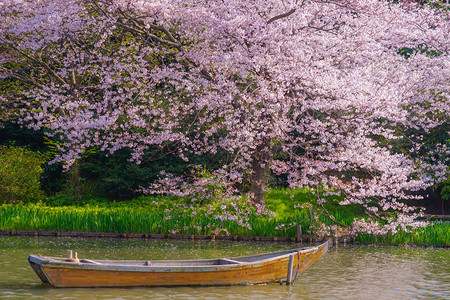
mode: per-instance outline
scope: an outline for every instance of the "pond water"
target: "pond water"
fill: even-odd
[[[395,247],[353,246],[333,248],[311,267],[299,276],[292,287],[274,283],[265,285],[221,287],[134,288],[102,288],[58,289],[42,283],[29,266],[27,260],[28,254],[39,254],[53,256],[66,256],[68,248],[78,252],[79,258],[102,259],[193,259],[248,255],[293,248],[294,244],[226,242],[208,242],[192,241],[92,239],[0,237],[0,299],[185,299],[450,299],[450,251],[446,249]]]

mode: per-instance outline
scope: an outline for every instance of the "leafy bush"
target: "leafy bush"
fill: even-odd
[[[161,171],[166,169],[170,172],[180,173],[184,169],[185,165],[180,159],[164,156],[156,152],[147,154],[156,156],[151,162],[143,161],[140,165],[130,161],[131,153],[131,149],[122,149],[112,154],[107,155],[107,152],[93,151],[87,154],[81,162],[81,176],[85,181],[93,183],[94,194],[101,197],[106,197],[113,200],[128,200],[139,195],[137,191],[140,187],[148,185],[151,181],[155,180]],[[181,170],[173,170],[174,168]]]
[[[35,152],[41,152],[49,161],[57,153],[57,149],[49,138],[45,136],[44,131],[46,130],[41,130],[37,131],[12,122],[5,122],[0,125],[0,145],[7,146],[25,147]],[[43,172],[40,178],[41,182],[41,187],[45,194],[49,196],[55,195],[61,191],[65,185],[67,176],[64,176],[63,171],[62,164],[56,164],[42,164]]]
[[[44,173],[41,165],[45,162],[42,155],[22,147],[4,146],[0,146],[0,203],[18,203],[35,201],[41,198],[43,193],[40,187],[40,176]]]

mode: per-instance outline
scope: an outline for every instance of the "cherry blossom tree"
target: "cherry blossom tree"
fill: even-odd
[[[151,191],[176,192],[181,195],[197,192],[213,181],[221,183],[231,195],[242,182],[249,182],[249,196],[257,207],[263,207],[268,173],[286,174],[291,187],[309,187],[317,192],[319,206],[324,201],[319,190],[336,191],[346,196],[342,204],[357,203],[376,214],[379,209],[400,211],[402,215],[384,227],[364,221],[355,222],[355,228],[372,232],[383,232],[412,224],[415,214],[401,200],[413,198],[410,192],[425,188],[445,176],[445,163],[431,165],[391,149],[388,141],[402,138],[402,128],[413,128],[427,131],[448,120],[449,17],[448,5],[434,0],[424,6],[411,1],[345,0],[264,0],[252,1],[162,0],[158,1],[118,0],[5,0],[1,2],[0,42],[5,50],[1,63],[2,78],[15,78],[28,86],[19,96],[29,107],[23,111],[22,122],[36,129],[46,127],[48,134],[61,138],[61,153],[54,161],[74,162],[85,149],[96,146],[111,152],[126,146],[134,150],[132,159],[137,161],[149,146],[177,142],[180,156],[188,161],[189,154],[228,152],[230,159],[209,178],[185,179],[162,174],[161,181],[151,184]],[[408,57],[400,55],[401,49],[424,49],[428,51],[412,51]],[[421,140],[411,143],[411,153],[419,149]]]

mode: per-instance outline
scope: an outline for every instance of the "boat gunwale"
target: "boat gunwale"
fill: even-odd
[[[238,257],[192,260],[92,260],[99,264],[86,262],[79,263],[77,262],[61,261],[68,258],[43,256],[39,255],[29,255],[28,260],[39,265],[43,268],[56,268],[77,269],[103,271],[121,271],[144,272],[197,272],[227,270],[234,270],[244,268],[252,268],[278,261],[287,260],[291,255],[312,254],[321,249],[328,250],[328,241],[323,244],[316,246],[255,255]],[[206,264],[208,262],[217,261],[221,259],[229,259],[233,260],[240,259],[252,259],[265,256],[267,255],[273,255],[273,256],[262,260],[244,261],[238,263],[222,264]],[[143,265],[148,261],[155,263],[193,263],[198,265],[151,265]],[[205,264],[198,264],[204,262]]]

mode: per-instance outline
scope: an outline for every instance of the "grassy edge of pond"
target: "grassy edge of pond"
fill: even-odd
[[[142,197],[126,202],[110,202],[104,199],[89,199],[73,204],[60,197],[51,198],[37,204],[10,205],[6,204],[0,206],[0,230],[73,231],[83,232],[126,233],[180,234],[199,235],[227,235],[273,237],[294,237],[297,232],[297,224],[301,224],[304,234],[309,234],[311,229],[318,224],[311,224],[311,213],[313,209],[318,221],[331,226],[333,222],[320,210],[313,206],[314,201],[307,190],[293,190],[275,189],[267,192],[266,205],[275,215],[256,214],[249,206],[237,201],[218,201],[207,204],[191,205],[192,199],[169,197]],[[450,247],[450,222],[432,222],[428,227],[415,229],[412,233],[401,232],[391,235],[376,236],[365,234],[356,234],[355,242],[362,244],[406,245]],[[364,213],[355,206],[339,206],[339,199],[328,199],[326,208],[336,221],[350,225],[355,218],[364,217]]]

